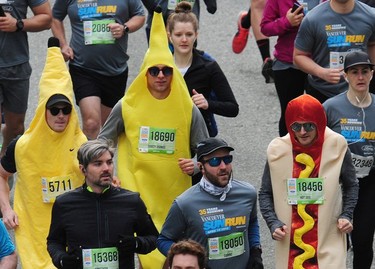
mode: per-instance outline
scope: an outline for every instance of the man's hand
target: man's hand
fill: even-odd
[[[0,31],[5,32],[16,32],[17,30],[17,25],[16,27],[17,19],[12,16],[11,15],[10,13],[6,12],[5,13],[6,17],[0,17]]]
[[[194,161],[192,159],[188,159],[180,158],[178,160],[178,164],[183,173],[188,174],[186,175],[192,176],[194,172]]]
[[[8,229],[12,229],[16,228],[19,224],[18,220],[18,216],[17,215],[13,209],[9,208],[10,209],[5,210],[2,212],[3,216],[3,222],[7,228]]]
[[[67,254],[64,254],[60,260],[60,262],[61,268],[66,269],[72,269],[79,268],[80,262],[80,258],[74,255],[70,255],[66,253]]]
[[[61,51],[65,61],[68,61],[73,59],[74,57],[74,53],[72,48],[68,45],[61,47]]]
[[[333,68],[323,68],[322,68],[320,73],[319,71],[319,77],[324,80],[330,83],[335,84],[339,83],[340,79],[341,79],[342,73],[341,69]]]
[[[109,23],[108,26],[111,32],[113,37],[116,39],[117,39],[121,38],[124,34],[124,28],[125,26],[119,23]]]
[[[117,246],[117,247],[120,252],[131,253],[135,253],[138,246],[138,242],[136,237],[127,235],[121,235],[119,236],[119,240]]]
[[[287,233],[288,235],[289,231],[289,230],[287,226],[285,225],[281,226],[283,227],[277,228],[276,228],[272,235],[273,239],[278,240],[276,241],[280,241],[284,239]]]
[[[351,222],[349,220],[342,218],[340,219],[338,219],[338,221],[337,226],[340,231],[340,232],[345,233],[349,233],[353,230],[353,226]]]

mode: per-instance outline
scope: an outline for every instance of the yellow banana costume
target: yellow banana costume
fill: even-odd
[[[174,63],[173,57],[169,49],[166,31],[161,13],[154,12],[150,38],[150,45],[145,57],[139,74],[130,86],[122,100],[122,114],[125,126],[125,133],[120,136],[118,144],[118,171],[119,177],[123,182],[124,188],[139,192],[156,226],[160,231],[173,200],[191,185],[191,178],[182,173],[178,165],[178,158],[190,158],[190,132],[193,104],[188,92],[184,79]],[[140,152],[139,147],[141,126],[152,127],[159,129],[175,129],[175,142],[173,154]],[[173,68],[173,76],[171,84],[171,91],[168,97],[162,100],[154,98],[150,93],[147,87],[146,73],[148,68],[160,64],[166,65]],[[157,250],[156,250],[149,254],[140,256],[141,262],[144,269],[161,268],[166,258]]]
[[[70,188],[74,189],[82,184],[84,178],[79,169],[77,158],[77,150],[86,139],[80,128],[77,113],[73,107],[68,124],[63,132],[57,133],[50,128],[46,121],[46,103],[53,94],[64,94],[73,105],[73,91],[69,73],[59,47],[49,47],[47,53],[47,60],[40,81],[39,101],[34,117],[25,133],[17,140],[15,151],[15,157],[17,172],[17,180],[15,185],[14,204],[14,209],[18,216],[20,226],[15,229],[15,236],[17,251],[20,257],[23,269],[49,269],[55,268],[52,263],[46,247],[46,240],[50,226],[53,198],[48,203],[43,194],[47,188],[51,191],[64,188],[61,184],[70,184]]]
[[[275,212],[278,219],[290,228],[290,232],[284,240],[276,241],[276,269],[299,269],[303,268],[310,269],[323,269],[330,268],[339,269],[346,268],[346,236],[337,229],[337,219],[342,211],[342,204],[341,189],[339,179],[343,161],[347,148],[346,139],[326,127],[326,117],[322,105],[314,98],[306,94],[290,101],[286,111],[286,121],[289,134],[283,137],[276,138],[268,145],[267,156],[269,165]],[[324,203],[320,205],[295,206],[287,204],[287,197],[286,178],[318,177],[323,179]],[[296,121],[305,122],[313,122],[316,127],[317,136],[310,146],[302,146],[295,137],[290,125]]]

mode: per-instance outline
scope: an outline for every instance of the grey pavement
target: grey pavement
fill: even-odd
[[[250,38],[245,50],[239,55],[234,54],[231,49],[231,43],[233,35],[236,31],[237,16],[240,11],[248,8],[249,1],[233,0],[229,1],[218,1],[218,11],[213,15],[206,12],[204,4],[202,0],[200,28],[198,39],[198,48],[206,51],[216,59],[226,75],[231,85],[240,107],[240,114],[235,118],[217,117],[219,132],[219,136],[225,139],[235,148],[233,168],[235,178],[251,182],[258,190],[263,171],[266,149],[269,142],[278,135],[279,104],[273,84],[266,84],[260,72],[262,63],[260,55],[254,38]],[[33,70],[26,123],[27,128],[33,116],[38,100],[38,83],[44,65],[48,38],[52,35],[50,30],[39,33],[29,33],[31,60]],[[130,34],[128,53],[130,57],[129,64],[129,74],[128,87],[137,74],[147,47],[145,32],[143,27],[138,32]],[[265,268],[274,268],[274,251],[273,240],[259,212],[261,232],[261,241],[263,248],[263,256]],[[276,39],[272,38],[272,48]],[[65,29],[69,30],[68,24]]]

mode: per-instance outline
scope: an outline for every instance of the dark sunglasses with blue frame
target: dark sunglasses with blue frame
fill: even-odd
[[[227,156],[219,157],[214,157],[207,160],[201,160],[201,163],[207,163],[212,167],[216,167],[220,165],[222,161],[226,164],[226,165],[231,163],[233,160],[233,156],[231,155],[225,155]]]

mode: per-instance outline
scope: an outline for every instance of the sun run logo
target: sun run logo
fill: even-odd
[[[361,139],[359,140],[364,141],[365,139],[370,140],[375,140],[375,132],[360,131],[352,130],[342,130],[341,133],[346,139],[348,141]]]
[[[115,14],[117,9],[117,6],[115,5],[97,6],[96,3],[87,3],[79,5],[78,10],[78,15],[81,19],[84,18],[99,17],[103,15],[104,14]]]
[[[217,219],[212,221],[207,221],[203,223],[203,228],[206,234],[210,234],[225,231],[231,230],[233,226],[234,227],[242,226],[246,225],[246,216],[238,216],[234,217]]]

